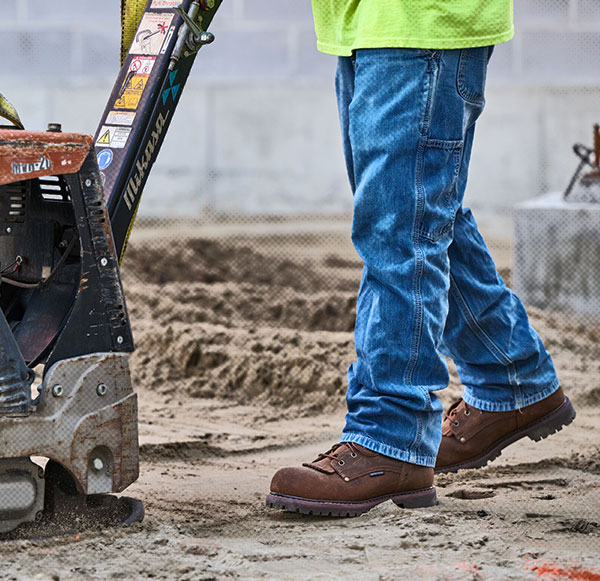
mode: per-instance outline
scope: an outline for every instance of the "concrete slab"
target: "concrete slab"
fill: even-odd
[[[550,311],[558,310],[586,319],[600,319],[600,204],[563,201],[561,192],[555,192],[518,204],[515,213],[515,251],[513,287],[525,304]]]

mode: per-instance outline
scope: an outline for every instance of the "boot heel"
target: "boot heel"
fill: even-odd
[[[398,495],[392,498],[392,500],[399,508],[416,508],[431,507],[438,504],[435,487],[430,488]]]
[[[531,440],[538,441],[551,435],[556,432],[560,431],[563,427],[570,424],[576,418],[576,413],[569,399],[566,396],[563,403],[555,410],[546,416],[537,421],[535,425],[528,430],[527,435]]]

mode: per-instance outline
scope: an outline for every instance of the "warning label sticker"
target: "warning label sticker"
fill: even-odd
[[[106,169],[112,163],[113,159],[113,153],[111,149],[104,149],[97,154],[97,160],[99,168],[101,171]]]
[[[118,149],[124,148],[132,130],[130,127],[113,127],[104,125],[101,129],[96,144],[102,146]]]
[[[140,56],[138,57],[134,57],[130,64],[129,68],[129,72],[133,72],[137,74],[144,75],[149,75],[156,61],[156,57],[147,56],[149,57]]]
[[[168,31],[174,16],[174,13],[150,13],[146,12],[141,21],[130,49],[130,54],[141,55],[158,55],[167,36]]]
[[[132,126],[135,119],[136,114],[135,112],[119,111],[110,111],[107,116],[105,122],[106,124],[115,125]]]
[[[176,8],[180,4],[182,4],[182,0],[153,0],[151,6],[152,9],[163,9]]]
[[[130,72],[127,77],[121,89],[119,96],[115,102],[113,107],[116,109],[137,109],[149,77],[148,75],[139,75]]]

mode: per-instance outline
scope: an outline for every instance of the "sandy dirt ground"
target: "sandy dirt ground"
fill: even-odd
[[[313,459],[337,441],[343,422],[344,373],[353,356],[354,301],[361,268],[341,228],[290,236],[282,225],[274,225],[269,235],[190,236],[173,245],[143,231],[131,246],[122,271],[138,349],[131,359],[134,382],[140,398],[141,477],[126,493],[144,501],[147,513],[145,521],[126,529],[97,530],[43,539],[8,541],[0,545],[0,579],[339,579],[600,579],[600,327],[552,313],[530,309],[531,318],[553,355],[564,387],[579,413],[573,425],[539,443],[521,440],[487,468],[436,477],[440,505],[432,509],[402,510],[388,502],[355,519],[327,519],[273,511],[263,505],[275,469]],[[451,385],[440,394],[446,406],[461,394],[460,383],[451,365]],[[502,274],[510,282],[509,254],[499,246],[495,251]]]

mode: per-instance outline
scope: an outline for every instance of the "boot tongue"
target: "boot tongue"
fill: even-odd
[[[317,458],[317,459],[310,463],[305,463],[304,466],[312,468],[325,473],[331,474],[335,472],[331,466],[332,458],[328,456]],[[329,450],[325,453],[331,456],[335,456],[336,457],[346,451],[349,446],[345,443],[341,443],[335,445]]]
[[[349,451],[352,455],[358,454],[370,457],[377,456],[377,453],[357,444],[344,442],[334,445],[331,449],[326,452],[326,456],[317,459],[310,463],[303,464],[304,466],[329,474],[336,472],[332,467],[332,463],[335,462],[335,458],[342,456],[346,456]]]
[[[316,469],[323,472],[330,473],[335,473],[331,465],[331,458],[321,458],[320,460],[316,460],[310,463],[305,464],[305,466]]]
[[[453,403],[449,408],[448,410],[447,417],[449,417],[454,410],[459,411],[459,406],[465,402],[462,398]]]
[[[466,402],[461,398],[461,399],[453,403],[448,410],[448,412],[442,423],[442,436],[449,436],[454,433],[451,426],[455,420],[455,416],[468,409]]]

